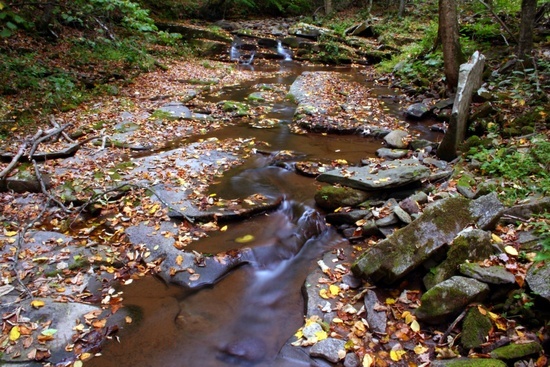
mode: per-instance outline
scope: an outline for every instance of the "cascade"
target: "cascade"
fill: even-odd
[[[282,45],[282,43],[279,39],[277,42],[277,53],[280,55],[284,56],[284,60],[287,61],[291,61],[292,59],[292,58],[288,50],[286,50]]]

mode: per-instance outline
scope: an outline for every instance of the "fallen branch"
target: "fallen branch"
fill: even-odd
[[[51,115],[49,116],[50,122],[54,128],[59,128],[62,127],[58,124],[53,115]],[[74,143],[75,142],[65,131],[61,131],[60,134],[62,136],[70,143]],[[59,137],[58,135],[57,140]]]
[[[6,178],[9,174],[15,167],[23,155],[29,143],[35,140],[42,134],[42,130],[40,128],[30,140],[25,140],[21,146],[20,147],[16,155],[12,158],[10,163],[0,174],[0,180],[2,180]]]
[[[33,165],[35,170],[35,173],[36,177],[40,184],[42,192],[45,195],[49,198],[49,200],[54,202],[66,213],[70,213],[71,211],[61,202],[55,198],[49,193],[47,189],[44,181],[40,172],[38,168],[38,166],[35,160],[32,160]]]
[[[72,125],[73,124],[66,124],[58,128],[48,132],[47,134],[37,139],[33,139],[34,141],[32,146],[28,154],[29,160],[32,160],[32,157],[37,148],[40,143],[54,136],[59,134],[68,127]]]

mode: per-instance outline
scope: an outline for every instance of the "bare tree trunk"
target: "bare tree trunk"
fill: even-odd
[[[405,10],[406,0],[400,0],[399,6],[398,17],[401,18],[403,17]]]
[[[531,55],[533,47],[533,31],[535,20],[536,14],[537,0],[522,0],[521,13],[521,21],[519,38],[518,43],[518,48],[517,53],[518,58],[523,60],[529,64],[531,61]]]
[[[324,0],[325,14],[326,15],[328,15],[332,13],[333,9],[332,0]]]
[[[454,91],[458,83],[459,66],[464,60],[459,40],[459,33],[456,0],[439,0],[439,27],[438,31],[440,36],[443,49],[444,69],[447,85],[447,89],[450,91]]]

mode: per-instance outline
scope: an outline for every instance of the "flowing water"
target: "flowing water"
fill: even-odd
[[[179,367],[254,366],[304,366],[311,365],[289,352],[279,353],[285,343],[303,323],[304,304],[301,289],[309,272],[324,252],[339,246],[347,246],[339,236],[325,226],[321,214],[314,209],[313,196],[318,184],[315,180],[299,175],[288,169],[269,165],[270,159],[258,155],[241,166],[233,169],[209,189],[224,198],[244,197],[250,194],[283,195],[286,200],[277,212],[259,216],[239,223],[232,223],[227,232],[218,232],[191,245],[189,249],[210,253],[226,251],[235,247],[233,239],[251,233],[255,236],[253,243],[247,243],[252,249],[253,261],[234,270],[215,285],[194,291],[166,284],[154,278],[146,278],[123,288],[126,308],[132,311],[134,322],[119,332],[119,342],[108,343],[102,351],[102,356],[85,363],[86,366],[108,367],[112,366],[123,367],[170,366]],[[274,129],[253,129],[247,125],[227,127],[209,134],[206,138],[253,137],[268,142],[272,151],[289,150],[297,153],[296,160],[322,160],[345,159],[352,164],[357,164],[361,158],[372,156],[381,145],[380,141],[353,135],[291,134],[287,124],[291,121],[295,106],[285,102],[275,104],[269,116],[281,119],[284,123]],[[259,83],[283,83],[289,86],[303,69],[288,62],[281,62],[281,68],[293,68],[293,72],[289,75],[260,80],[226,89],[221,95],[210,97],[212,101],[226,99],[241,100],[251,92],[252,85]],[[338,69],[356,81],[359,75],[352,69]],[[392,90],[382,89],[378,92],[386,96]]]

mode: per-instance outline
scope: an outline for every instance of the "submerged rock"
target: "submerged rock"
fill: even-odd
[[[473,279],[460,276],[455,276],[433,287],[424,294],[421,299],[421,306],[416,309],[416,315],[419,320],[432,324],[436,324],[445,321],[445,319],[458,313],[467,305],[472,302],[481,302],[488,295],[489,291],[488,285]]]

